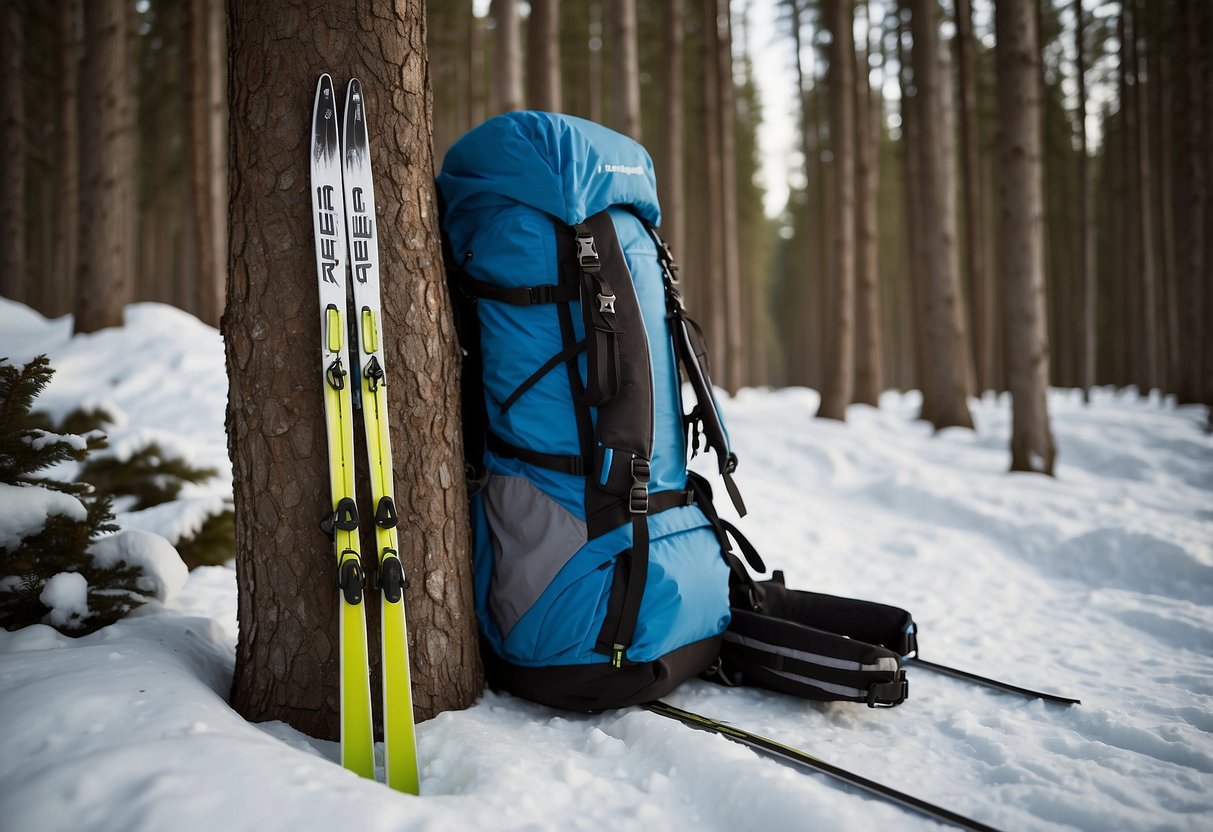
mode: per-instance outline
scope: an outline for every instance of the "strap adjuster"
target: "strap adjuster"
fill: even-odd
[[[616,314],[615,306],[616,294],[607,295],[601,293],[597,294],[598,308],[599,313]]]
[[[901,704],[908,696],[908,680],[904,676],[893,682],[872,685],[868,690],[866,702],[869,708],[888,708]]]

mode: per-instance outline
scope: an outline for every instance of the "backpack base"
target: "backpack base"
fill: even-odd
[[[721,645],[721,637],[714,636],[681,647],[653,661],[625,665],[617,668],[608,663],[536,667],[525,667],[508,663],[482,642],[482,653],[490,686],[538,703],[571,711],[591,713],[638,704],[665,696],[685,680],[700,675],[716,661]]]

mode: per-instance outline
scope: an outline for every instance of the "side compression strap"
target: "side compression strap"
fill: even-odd
[[[737,455],[732,452],[712,388],[706,342],[697,324],[686,313],[679,290],[678,268],[667,245],[651,225],[645,221],[645,226],[655,243],[663,276],[668,317],[672,331],[676,356],[694,391],[697,403],[689,418],[688,427],[692,435],[692,454],[698,448],[698,426],[702,425],[704,437],[708,446],[716,453],[719,471],[731,500],[740,516],[746,516],[746,507],[732,476],[738,464]]]

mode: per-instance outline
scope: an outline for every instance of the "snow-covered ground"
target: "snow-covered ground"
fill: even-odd
[[[1088,407],[1071,391],[1053,391],[1049,402],[1060,453],[1057,478],[1008,474],[1009,402],[992,397],[972,403],[977,430],[932,432],[914,419],[917,395],[885,394],[879,409],[851,407],[846,425],[814,420],[815,392],[745,390],[724,405],[742,462],[738,477],[752,511],[741,526],[792,586],[884,601],[908,608],[919,622],[923,657],[1083,699],[1081,707],[1052,706],[911,669],[911,699],[893,710],[805,702],[765,692],[691,682],[668,698],[672,703],[774,737],[875,779],[1004,829],[1213,829],[1213,440],[1203,431],[1206,410],[1102,389]],[[467,712],[447,713],[418,726],[422,797],[400,795],[339,768],[336,747],[277,724],[249,725],[226,705],[237,635],[235,580],[229,567],[193,571],[180,595],[87,637],[71,640],[42,625],[0,635],[0,827],[17,831],[71,830],[552,829],[927,829],[933,822],[755,755],[745,748],[636,709],[596,716],[569,715],[489,692]],[[117,418],[110,447],[137,448],[148,439],[222,475],[147,516],[120,514],[122,524],[166,533],[189,523],[231,489],[223,426],[225,391],[222,346],[217,334],[178,310],[146,303],[129,308],[126,328],[72,339],[68,320],[45,321],[25,308],[0,299],[0,355],[21,361],[46,351],[59,372],[38,405],[59,415],[81,405],[102,405]]]

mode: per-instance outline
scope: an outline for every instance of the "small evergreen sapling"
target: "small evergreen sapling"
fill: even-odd
[[[21,497],[23,504],[40,509],[42,516],[18,513],[11,505],[0,510],[3,534],[0,538],[0,625],[11,630],[46,620],[65,634],[82,636],[118,619],[145,602],[153,594],[139,586],[142,569],[123,560],[103,567],[90,557],[89,548],[100,536],[117,530],[109,496],[87,484],[62,482],[35,475],[65,461],[84,462],[89,452],[104,445],[104,437],[95,431],[86,436],[55,433],[36,426],[40,421],[31,414],[32,403],[49,382],[54,372],[46,356],[39,356],[21,368],[0,357],[0,486],[13,504]],[[87,581],[86,605],[66,612],[47,605],[48,583],[57,576],[76,573]],[[56,582],[56,586],[78,586],[78,579]]]

